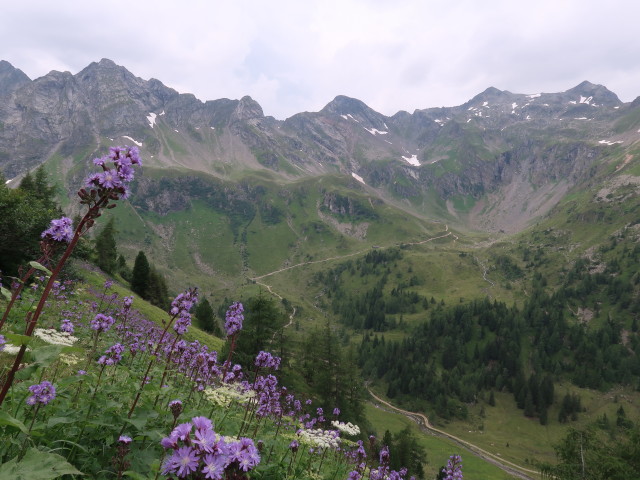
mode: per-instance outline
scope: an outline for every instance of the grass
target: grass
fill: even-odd
[[[460,447],[450,440],[433,435],[419,428],[417,424],[403,415],[387,411],[377,407],[368,402],[365,408],[367,418],[378,434],[380,439],[387,429],[392,433],[397,433],[409,426],[418,439],[419,443],[428,454],[424,465],[425,473],[425,478],[434,478],[442,467],[446,464],[449,456],[456,453],[461,455],[463,460],[463,472],[465,478],[474,479],[509,480],[515,478],[497,467],[473,455]]]

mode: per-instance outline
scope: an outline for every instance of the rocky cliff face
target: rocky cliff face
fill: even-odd
[[[239,178],[251,171],[287,182],[311,176],[336,175],[350,176],[355,188],[368,190],[370,196],[393,202],[403,202],[418,215],[432,215],[432,210],[422,208],[436,196],[452,217],[475,228],[502,229],[505,225],[484,210],[459,210],[454,199],[462,197],[480,205],[493,202],[493,211],[509,212],[507,219],[520,212],[525,221],[545,213],[570,187],[586,180],[591,170],[621,150],[627,151],[637,141],[640,105],[623,103],[605,87],[586,82],[561,93],[516,94],[491,87],[462,105],[448,108],[429,108],[383,116],[356,99],[338,96],[319,112],[300,113],[282,122],[265,116],[260,105],[249,97],[202,102],[190,94],[180,94],[155,79],[143,80],[107,59],[90,65],[77,74],[53,72],[33,81],[8,63],[0,61],[0,167],[8,178],[16,177],[57,154],[65,159],[90,155],[112,144],[139,144],[149,166],[205,172],[222,179]],[[533,192],[546,192],[542,197],[531,204]],[[331,211],[336,202],[329,201],[325,207]],[[154,204],[163,210],[161,198]],[[530,192],[526,198],[515,193]]]

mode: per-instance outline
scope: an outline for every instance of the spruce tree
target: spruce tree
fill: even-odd
[[[148,298],[148,294],[150,278],[150,265],[143,251],[139,251],[135,260],[130,282],[131,290],[142,298]]]
[[[216,321],[213,309],[207,299],[205,298],[197,304],[195,311],[195,315],[198,321],[200,328],[205,331],[220,337],[222,334],[220,327]]]
[[[167,286],[163,276],[152,266],[150,268],[147,292],[146,291],[147,297],[143,297],[150,301],[152,304],[164,309],[168,309],[169,305],[169,295]]]
[[[97,236],[95,241],[96,261],[96,265],[104,271],[110,274],[116,273],[117,261],[117,251],[115,237],[116,230],[115,229],[113,216]]]

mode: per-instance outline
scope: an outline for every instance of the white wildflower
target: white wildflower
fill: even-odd
[[[20,348],[20,346],[16,346],[8,343],[5,343],[3,351],[2,349],[2,353],[5,353],[9,355],[15,355],[19,352]],[[28,346],[27,348],[27,352],[29,350]]]
[[[240,388],[237,388],[230,385],[227,385],[216,388],[209,387],[205,388],[204,393],[205,398],[212,403],[225,408],[229,406],[233,401],[243,404],[249,401],[256,393],[254,390],[244,391]]]
[[[340,444],[339,432],[334,430],[310,429],[301,429],[298,433],[300,438],[300,442],[317,447],[321,449],[338,449]]]
[[[342,432],[348,435],[353,436],[360,434],[360,430],[358,426],[353,424],[349,422],[345,423],[337,421],[332,421],[331,424],[336,428]]]
[[[78,356],[71,354],[62,354],[59,356],[59,360],[63,363],[67,365],[72,366],[78,364],[81,360]]]
[[[59,332],[54,329],[48,329],[36,328],[33,335],[50,344],[69,346],[72,346],[79,339],[67,332]]]

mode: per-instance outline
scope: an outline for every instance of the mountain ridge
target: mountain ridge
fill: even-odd
[[[281,121],[265,115],[260,104],[250,97],[201,101],[191,94],[179,93],[156,79],[144,80],[107,58],[90,64],[77,74],[55,71],[32,81],[5,60],[0,65],[0,166],[8,178],[18,176],[58,155],[76,162],[114,143],[139,144],[149,167],[206,173],[224,181],[258,175],[284,183],[335,174],[346,176],[369,195],[409,211],[418,216],[457,223],[459,227],[489,231],[516,232],[548,212],[570,189],[586,180],[587,171],[605,161],[627,161],[635,145],[640,115],[636,103],[624,103],[606,87],[585,81],[565,91],[556,93],[519,94],[490,87],[459,106],[427,108],[385,116],[355,98],[338,95],[317,112],[301,112]]]

